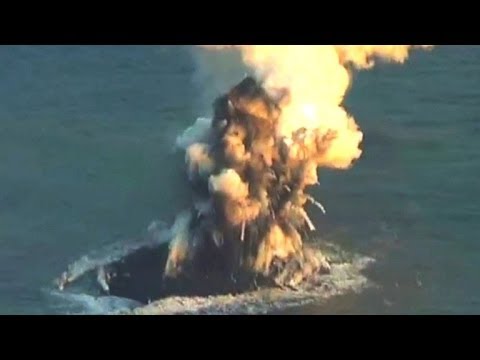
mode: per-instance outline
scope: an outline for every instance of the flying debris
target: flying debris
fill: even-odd
[[[203,46],[214,51],[233,46],[240,51],[244,62],[256,76],[247,75],[237,85],[214,101],[212,118],[200,118],[177,139],[176,145],[185,151],[186,175],[189,181],[193,203],[190,209],[178,215],[173,226],[154,242],[135,246],[134,251],[115,251],[108,261],[92,262],[88,257],[77,262],[58,279],[57,285],[61,291],[87,274],[93,278],[104,294],[131,298],[146,303],[169,295],[206,296],[222,293],[237,293],[266,284],[293,289],[306,285],[318,284],[322,274],[336,272],[333,263],[308,244],[309,233],[317,230],[307,211],[306,204],[312,204],[326,215],[324,205],[308,193],[308,188],[320,186],[318,168],[347,170],[361,157],[363,134],[353,118],[342,105],[351,83],[351,71],[370,68],[379,60],[403,63],[413,48],[431,49],[431,46],[391,45],[270,46],[254,45]]]
[[[277,137],[276,132],[281,116],[280,104],[288,99],[289,93],[283,88],[272,96],[255,78],[247,76],[226,94],[214,101],[214,114],[208,134],[201,139],[208,142],[193,142],[186,149],[187,172],[196,200],[190,215],[178,219],[164,275],[169,281],[180,281],[189,278],[207,277],[212,272],[223,272],[228,279],[257,278],[269,279],[280,286],[301,282],[305,277],[321,270],[328,271],[329,263],[321,257],[312,257],[302,239],[301,233],[317,230],[304,208],[308,200],[325,212],[324,207],[312,197],[304,192],[308,186],[318,185],[317,168],[334,135],[330,132],[326,134],[316,130],[300,129],[290,137]]]

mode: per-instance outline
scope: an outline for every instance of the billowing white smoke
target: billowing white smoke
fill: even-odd
[[[277,264],[285,269],[276,279],[283,283],[296,283],[320,270],[330,268],[325,260],[313,255],[303,243],[301,234],[307,229],[314,232],[315,228],[305,209],[306,202],[311,202],[325,213],[324,207],[306,192],[308,187],[318,183],[318,168],[349,169],[362,153],[360,145],[364,137],[352,116],[344,108],[342,103],[351,83],[350,70],[371,68],[377,59],[403,63],[414,46],[406,45],[376,46],[372,45],[286,46],[227,46],[229,52],[240,50],[243,60],[256,74],[256,78],[246,77],[215,101],[213,119],[201,118],[177,140],[177,146],[185,150],[188,176],[193,185],[195,196],[194,202],[195,216],[180,217],[177,222],[178,233],[173,242],[166,271],[167,276],[178,273],[186,261],[193,259],[202,247],[211,250],[206,244],[213,241],[228,260],[245,269],[268,276],[275,272]],[[226,46],[206,46],[203,50],[223,50]],[[241,259],[235,257],[233,249],[237,249]]]
[[[275,94],[279,89],[286,88],[290,91],[290,100],[282,105],[282,116],[276,129],[277,135],[289,137],[296,131],[302,128],[310,130],[317,129],[322,135],[332,131],[335,136],[321,162],[323,166],[344,169],[349,167],[362,153],[359,147],[363,136],[355,121],[341,106],[350,84],[349,66],[351,65],[358,69],[367,69],[372,67],[377,59],[402,63],[408,58],[410,51],[414,48],[428,49],[432,46],[422,45],[307,45],[210,45],[205,47],[212,50],[224,50],[234,47],[241,51],[245,63],[255,71],[258,77],[264,79],[263,85],[270,94]]]

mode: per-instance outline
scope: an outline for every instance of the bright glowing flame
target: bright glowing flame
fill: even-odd
[[[349,66],[359,69],[367,69],[372,67],[377,59],[402,63],[407,59],[411,48],[431,49],[430,45],[318,45],[313,46],[281,45],[230,45],[224,46],[212,45],[205,47],[218,50],[227,47],[235,46],[241,50],[245,63],[254,69],[258,77],[264,79],[264,87],[273,94],[282,88],[287,88],[290,92],[289,102],[283,104],[281,121],[279,121],[276,131],[279,137],[291,137],[294,132],[302,128],[319,131],[323,134],[334,132],[335,136],[322,158],[318,160],[319,165],[342,169],[348,168],[363,152],[359,149],[363,136],[353,117],[348,114],[341,105],[351,82]]]

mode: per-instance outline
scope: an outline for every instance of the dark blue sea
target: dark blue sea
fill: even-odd
[[[208,116],[211,103],[222,89],[216,80],[198,73],[198,62],[189,46],[0,46],[0,314],[47,314],[68,312],[49,293],[53,281],[67,266],[87,253],[141,235],[154,218],[171,224],[175,215],[188,204],[182,154],[174,151],[175,138],[199,116]],[[327,302],[290,309],[286,313],[319,314],[476,314],[480,313],[480,214],[480,145],[480,46],[439,46],[428,52],[414,52],[404,65],[380,64],[371,70],[356,73],[345,104],[364,132],[363,156],[351,171],[320,171],[321,187],[316,193],[328,211],[326,216],[313,214],[320,236],[350,252],[376,259],[363,273],[374,286],[330,298]],[[232,85],[245,74],[239,57],[217,53],[213,68],[227,85]]]

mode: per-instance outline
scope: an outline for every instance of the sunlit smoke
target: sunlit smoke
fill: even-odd
[[[192,211],[189,216],[182,215],[177,222],[165,276],[176,277],[190,267],[196,275],[207,268],[215,268],[231,274],[245,271],[273,278],[277,284],[293,286],[315,273],[330,270],[329,262],[318,254],[314,256],[304,242],[303,234],[317,229],[306,210],[306,204],[310,203],[326,214],[324,206],[307,193],[308,187],[319,184],[318,168],[349,169],[362,154],[360,146],[364,136],[353,118],[342,105],[351,84],[351,71],[369,69],[379,60],[403,63],[414,47],[427,49],[431,46],[394,45],[382,46],[366,45],[292,46],[228,45],[239,50],[245,63],[253,70],[255,76],[247,76],[214,102],[212,119],[200,119],[177,140],[177,145],[186,151],[187,172],[194,194]],[[207,50],[221,51],[226,46],[206,46]]]
[[[407,59],[411,50],[415,48],[431,49],[430,45],[298,45],[205,45],[207,49],[218,50],[228,47],[237,47],[241,52],[245,63],[255,70],[257,76],[265,81],[263,85],[270,94],[275,94],[281,89],[287,88],[290,95],[287,103],[282,104],[282,115],[276,130],[277,136],[290,136],[297,130],[302,128],[319,130],[323,135],[331,131],[335,136],[319,163],[332,168],[346,169],[362,155],[360,147],[363,136],[353,117],[346,112],[341,105],[350,86],[351,79],[348,67],[352,66],[357,69],[368,69],[374,65],[376,59],[393,62],[402,63]]]

